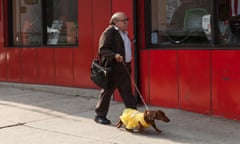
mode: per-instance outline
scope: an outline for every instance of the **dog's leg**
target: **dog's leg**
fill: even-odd
[[[156,122],[153,122],[152,126],[157,132],[161,133],[161,130],[157,128],[156,124],[154,123]]]
[[[119,121],[116,125],[117,128],[120,128],[122,125],[123,123],[120,119]]]
[[[138,131],[141,132],[142,132],[144,128],[142,124],[139,122],[138,123],[139,126]]]

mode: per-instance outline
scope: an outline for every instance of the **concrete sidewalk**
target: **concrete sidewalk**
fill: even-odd
[[[7,83],[0,83],[0,111],[1,115],[0,124],[0,144],[89,144],[149,144],[192,144],[238,144],[240,140],[240,122],[193,113],[180,110],[155,107],[150,107],[150,109],[162,109],[168,116],[171,120],[170,124],[157,121],[157,125],[162,131],[161,135],[152,128],[145,129],[143,133],[132,133],[126,132],[123,128],[118,129],[113,125],[108,126],[97,124],[93,121],[95,105],[98,91],[94,90],[81,89],[77,89],[78,96],[74,94],[59,93],[58,90],[63,90],[63,87],[55,87],[55,90],[51,91],[33,89],[27,86],[21,87],[21,83],[17,86]],[[113,123],[116,123],[120,114],[124,107],[122,103],[112,101],[108,118],[112,120]],[[66,88],[70,91],[76,91],[76,89]],[[145,107],[140,107],[139,110],[143,111]],[[33,85],[36,87],[43,87],[41,86]]]

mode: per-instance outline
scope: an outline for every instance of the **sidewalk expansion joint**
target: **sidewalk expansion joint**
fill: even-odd
[[[18,123],[9,125],[3,126],[1,126],[0,129],[4,129],[7,128],[21,126],[26,124],[24,123]]]

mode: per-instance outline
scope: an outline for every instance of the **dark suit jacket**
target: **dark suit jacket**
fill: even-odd
[[[119,32],[111,25],[110,26],[106,28],[104,32],[102,34],[99,41],[99,53],[101,58],[101,62],[104,63],[107,61],[109,66],[110,65],[111,65],[113,69],[114,72],[119,72],[126,71],[122,64],[118,62],[115,61],[115,54],[118,53],[123,57],[125,61],[125,52],[124,43]]]
[[[122,65],[121,63],[117,63],[114,58],[116,53],[120,53],[119,54],[124,57],[123,58],[125,61],[125,52],[124,43],[121,36],[117,30],[111,25],[105,29],[101,36],[99,40],[99,53],[101,58],[101,62],[105,63],[107,59],[109,65],[118,65],[121,69]]]

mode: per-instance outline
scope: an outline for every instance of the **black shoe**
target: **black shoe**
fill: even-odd
[[[95,120],[94,118],[95,122],[97,122],[98,123],[107,125],[111,123],[112,122],[105,117],[101,116],[95,116]]]

